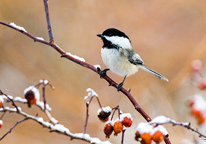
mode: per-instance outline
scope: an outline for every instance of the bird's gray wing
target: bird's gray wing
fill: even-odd
[[[144,63],[140,56],[136,53],[135,52],[133,49],[121,48],[119,50],[121,55],[125,56],[128,60],[129,62],[135,65],[139,65],[137,64],[142,65]]]

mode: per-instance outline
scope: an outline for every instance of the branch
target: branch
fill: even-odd
[[[27,118],[25,118],[21,120],[16,122],[16,123],[7,133],[2,136],[1,135],[0,141],[6,136],[10,133],[11,133],[14,128],[19,124],[29,119]]]
[[[44,127],[45,128],[49,129],[51,133],[52,132],[56,132],[63,135],[71,137],[71,139],[76,139],[83,140],[90,143],[97,144],[112,144],[108,141],[104,141],[104,142],[99,140],[98,138],[93,138],[88,135],[90,134],[76,133],[71,133],[68,128],[64,127],[63,125],[59,124],[54,125],[48,122],[46,122],[42,119],[44,118],[39,117],[35,117],[24,112],[20,110],[19,111],[18,113],[17,110],[13,108],[6,107],[3,109],[4,108],[0,108],[0,112],[8,111],[8,112],[12,113],[16,113],[21,115],[25,117],[25,119],[30,119],[38,123]],[[14,124],[14,127],[21,122],[22,121],[18,122],[17,122],[15,126]]]
[[[20,32],[34,40],[35,42],[39,42],[43,44],[45,44],[55,49],[55,50],[61,54],[61,57],[63,57],[74,62],[75,63],[80,65],[93,71],[98,74],[100,74],[100,69],[88,63],[83,61],[83,60],[78,57],[66,52],[57,45],[56,44],[52,44],[44,40],[36,38],[36,37],[32,35],[27,32],[21,30],[11,25],[0,21],[0,25],[1,24],[5,26],[9,27],[19,32]],[[128,98],[131,102],[135,108],[146,120],[147,121],[151,121],[151,119],[147,114],[140,106],[136,101],[133,96],[132,96],[130,92],[123,88],[122,87],[120,91],[124,94],[124,95],[128,97]],[[109,77],[106,75],[105,74],[102,78],[106,80],[109,84],[109,86],[114,86],[112,87],[117,88],[118,84]]]

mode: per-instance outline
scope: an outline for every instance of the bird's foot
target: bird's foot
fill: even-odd
[[[117,85],[117,91],[119,92],[121,89],[123,85],[123,82]]]
[[[107,71],[110,69],[105,69],[101,71],[100,70],[99,76],[100,74],[100,78],[104,78],[102,77],[105,76]]]

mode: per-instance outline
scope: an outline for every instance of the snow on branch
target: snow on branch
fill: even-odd
[[[10,23],[9,24],[17,29],[19,29],[21,31],[28,32],[25,30],[26,29],[22,27],[15,24],[15,23],[12,22]]]
[[[21,102],[19,103],[27,104],[27,101],[29,100],[19,97],[15,97],[7,95],[2,92],[2,95],[0,95],[1,101],[2,103],[4,98],[7,102],[11,102],[16,107],[13,108],[6,106],[1,105],[3,106],[0,109],[0,113],[3,113],[0,119],[2,120],[5,113],[7,112],[12,113],[16,113],[24,117],[24,119],[17,121],[17,123],[6,133],[2,136],[1,135],[0,141],[12,131],[18,124],[22,123],[27,120],[32,120],[38,123],[44,127],[50,130],[50,132],[54,132],[67,136],[71,137],[71,141],[73,139],[77,139],[81,140],[94,144],[112,144],[108,141],[101,141],[100,139],[93,137],[92,138],[89,134],[83,133],[71,133],[68,128],[63,125],[58,123],[58,120],[51,116],[50,111],[52,110],[50,106],[47,103],[46,105],[46,109],[44,109],[44,102],[39,100],[38,101],[35,105],[39,107],[41,110],[45,112],[49,119],[49,121],[45,121],[42,117],[33,116],[21,110],[21,107],[17,107],[16,102]],[[2,126],[3,122],[3,120],[1,123]]]
[[[176,122],[176,121],[164,116],[159,116],[153,119],[153,120],[148,123],[152,124],[156,124],[160,125],[165,124],[172,124],[174,126],[181,126],[190,130],[198,134],[200,138],[205,138],[206,140],[206,135],[201,133],[201,132],[198,131],[198,129],[192,127],[190,123],[188,122]]]

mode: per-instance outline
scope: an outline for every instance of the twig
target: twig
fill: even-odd
[[[27,118],[25,118],[21,120],[16,122],[17,123],[13,126],[12,127],[9,131],[2,136],[1,135],[0,141],[6,136],[10,133],[11,133],[14,128],[19,124],[29,119]]]
[[[89,101],[87,102],[86,103],[86,118],[84,128],[84,132],[82,133],[86,134],[86,129],[88,121],[89,115],[89,106],[94,96],[91,96]]]
[[[120,112],[119,105],[111,109],[114,110],[113,115],[112,113],[111,120],[112,120],[116,111],[118,110],[118,116],[120,119]]]
[[[122,137],[121,144],[124,144],[124,136],[126,129],[123,129],[122,133]]]
[[[10,100],[12,104],[16,109],[18,113],[19,110],[17,106],[11,98],[6,94],[4,94],[0,89],[0,95],[3,95],[7,97],[8,100],[9,98],[9,102]]]
[[[44,105],[44,110],[46,110],[46,102],[45,89],[48,84],[53,90],[54,88],[55,87],[51,85],[48,80],[40,80],[40,82],[34,86],[38,88],[39,88],[40,85],[43,85],[42,90],[42,94]]]
[[[50,41],[51,44],[54,44],[54,37],[52,31],[51,23],[49,15],[48,2],[48,0],[43,0],[44,2],[45,11],[47,23],[47,27]]]

